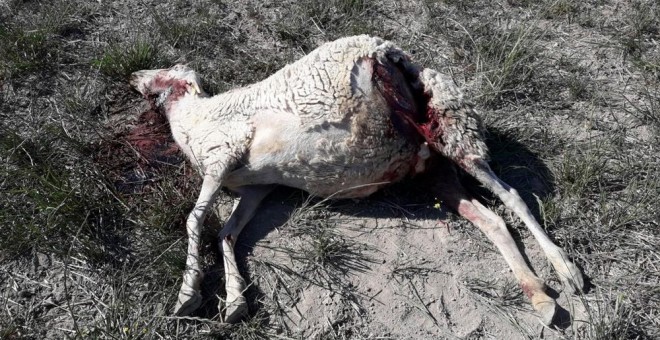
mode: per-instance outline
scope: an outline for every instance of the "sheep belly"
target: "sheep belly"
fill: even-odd
[[[249,151],[245,156],[241,166],[228,174],[223,184],[231,189],[245,185],[264,184],[280,184],[304,190],[321,197],[348,198],[365,197],[373,193],[383,186],[401,179],[411,172],[417,162],[416,150],[402,138],[383,140],[381,136],[378,143],[368,140],[356,140],[350,130],[342,127],[329,126],[319,129],[309,129],[293,124],[274,124],[264,128],[256,128]],[[360,142],[366,147],[356,148],[355,142]]]

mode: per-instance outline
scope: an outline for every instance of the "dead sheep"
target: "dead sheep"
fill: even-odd
[[[204,178],[197,203],[187,219],[188,252],[183,282],[174,311],[175,315],[189,315],[202,303],[199,289],[203,274],[199,262],[200,232],[205,216],[222,186],[240,194],[240,200],[218,236],[223,255],[227,296],[221,309],[227,322],[237,321],[248,311],[243,292],[247,287],[237,268],[234,249],[237,236],[255,213],[259,204],[275,185],[284,185],[304,190],[318,197],[347,198],[366,197],[384,186],[425,170],[432,158],[439,159],[442,166],[434,168],[438,180],[437,197],[482,230],[500,251],[544,324],[551,324],[557,303],[546,292],[546,285],[529,268],[501,218],[468,194],[459,181],[457,171],[465,171],[494,193],[530,230],[565,285],[576,293],[584,287],[581,271],[569,260],[565,251],[550,240],[516,191],[497,177],[487,163],[487,149],[483,141],[480,120],[472,107],[449,78],[433,70],[415,65],[407,54],[392,43],[378,38],[364,35],[344,38],[325,44],[261,82],[210,97],[202,91],[200,77],[187,66],[177,65],[169,69],[137,71],[132,76],[131,85],[168,118],[174,140]]]

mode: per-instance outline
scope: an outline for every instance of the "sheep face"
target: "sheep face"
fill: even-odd
[[[131,76],[130,84],[147,99],[154,100],[153,103],[157,106],[166,106],[176,101],[185,95],[196,95],[205,96],[205,94],[201,89],[201,82],[200,78],[195,71],[185,65],[178,64],[168,69],[144,70],[134,72]]]

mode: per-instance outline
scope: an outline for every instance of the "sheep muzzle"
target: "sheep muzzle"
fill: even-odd
[[[129,83],[134,89],[141,93],[145,97],[152,93],[151,92],[150,86],[153,80],[156,76],[161,70],[143,70],[137,71],[132,73],[130,78]]]

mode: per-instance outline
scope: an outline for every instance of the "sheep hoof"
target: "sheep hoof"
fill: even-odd
[[[561,280],[563,284],[568,290],[574,294],[578,294],[583,292],[584,288],[584,281],[583,276],[579,269],[570,261],[563,262],[563,270],[558,273]]]
[[[202,302],[202,298],[198,291],[187,289],[182,289],[179,293],[177,303],[172,313],[177,316],[186,316],[191,314],[198,309]]]
[[[223,301],[220,302],[219,310],[224,310],[224,315],[223,322],[228,323],[235,323],[241,320],[248,312],[247,303],[244,297],[242,295],[237,297],[231,301],[225,301],[225,305],[222,307]]]
[[[546,298],[541,301],[533,301],[533,306],[539,317],[542,323],[547,326],[551,325],[555,314],[556,308],[556,302],[551,297],[543,296]]]

